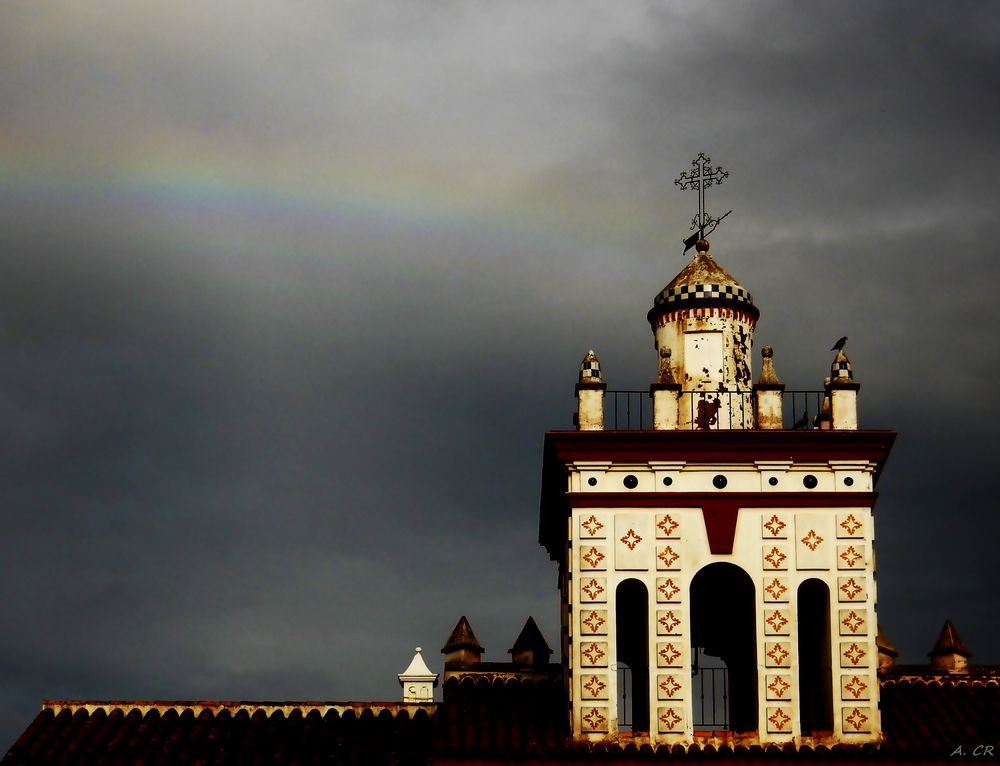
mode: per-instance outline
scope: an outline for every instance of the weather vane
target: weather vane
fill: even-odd
[[[675,183],[683,190],[696,190],[698,194],[698,214],[692,219],[691,228],[695,232],[683,241],[685,248],[685,253],[701,239],[713,232],[720,222],[732,212],[732,209],[717,218],[710,215],[705,208],[705,190],[716,184],[720,184],[730,174],[720,166],[711,168],[711,159],[703,153],[699,153],[698,157],[692,161],[693,171],[687,172],[682,172],[679,178],[675,179]]]

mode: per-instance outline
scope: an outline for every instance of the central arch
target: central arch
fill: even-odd
[[[755,589],[751,577],[737,565],[719,562],[706,566],[695,575],[691,585],[691,650],[694,729],[699,730],[722,730],[734,732],[756,732],[758,719],[755,609]]]

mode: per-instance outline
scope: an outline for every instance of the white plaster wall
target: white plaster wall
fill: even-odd
[[[572,464],[569,479],[570,492],[622,492],[621,504],[613,508],[574,509],[569,524],[569,579],[565,593],[573,606],[566,609],[574,735],[596,740],[617,733],[617,674],[615,666],[615,591],[621,582],[632,577],[643,582],[649,595],[649,618],[651,739],[656,742],[689,744],[693,741],[690,660],[690,583],[699,570],[713,562],[727,562],[742,567],[755,584],[758,675],[758,734],[760,743],[802,741],[797,704],[798,679],[796,594],[799,584],[812,577],[829,586],[834,726],[832,741],[857,742],[879,740],[875,635],[875,594],[871,509],[865,505],[823,508],[748,508],[739,511],[732,555],[711,555],[701,510],[672,503],[669,495],[679,492],[803,492],[803,478],[816,477],[816,492],[868,493],[872,488],[872,465],[862,461],[797,464],[785,460],[732,465],[697,465],[674,462],[622,465],[603,461]],[[662,492],[664,504],[657,508],[630,507],[623,477],[631,475],[639,481],[633,492]],[[672,676],[679,687],[673,700],[658,700],[657,675]],[[657,732],[657,714],[666,711],[681,719],[676,732]],[[681,622],[666,634],[656,620],[668,611]],[[657,649],[680,654],[669,666],[657,669]],[[605,654],[603,666],[593,667],[584,654],[595,649]],[[727,477],[727,488],[718,491],[711,482],[718,473]],[[593,722],[605,716],[605,724],[588,733],[588,715]],[[765,620],[778,612],[770,627]],[[780,665],[773,659],[788,654]]]

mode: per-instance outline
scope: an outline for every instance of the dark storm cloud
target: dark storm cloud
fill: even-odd
[[[993,400],[996,262],[998,13],[991,4],[713,3],[581,4],[493,3],[230,5],[8,4],[0,12],[0,220],[3,455],[1,592],[11,627],[0,642],[4,660],[3,737],[13,738],[42,697],[390,698],[414,643],[436,650],[464,611],[494,659],[501,658],[530,612],[553,646],[558,638],[556,573],[535,541],[541,434],[570,424],[576,366],[586,347],[597,348],[613,388],[644,388],[655,363],[644,315],[654,294],[677,272],[694,200],[671,184],[700,150],[733,172],[709,197],[712,211],[736,210],[713,238],[713,252],[753,292],[763,314],[756,342],[775,345],[778,371],[791,388],[818,388],[830,362],[829,345],[844,333],[860,381],[862,423],[901,431],[878,506],[880,620],[907,660],[920,661],[947,616],[983,661],[1000,660],[991,545],[999,530],[989,480],[998,418]],[[170,171],[198,182],[301,190],[312,212],[293,202],[258,209],[255,193],[191,203],[116,182]]]

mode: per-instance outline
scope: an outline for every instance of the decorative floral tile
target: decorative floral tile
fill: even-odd
[[[791,625],[790,613],[788,609],[780,608],[769,608],[764,610],[763,617],[764,630],[766,635],[787,635],[790,633]]]
[[[838,627],[840,636],[856,636],[864,638],[867,634],[867,622],[866,615],[867,611],[862,606],[855,609],[842,609],[838,610]]]
[[[581,515],[579,523],[580,537],[584,539],[591,538],[596,538],[601,539],[607,537],[607,529],[606,522],[593,513]]]
[[[762,552],[763,569],[768,570],[784,570],[788,569],[788,557],[787,546],[783,545],[769,545],[764,546]]]
[[[680,733],[684,732],[684,712],[682,706],[657,707],[657,728],[659,733]]]
[[[870,665],[872,657],[870,647],[866,640],[861,640],[857,641],[844,641],[840,642],[840,666],[843,668],[866,668]]]
[[[775,733],[779,734],[792,732],[792,711],[790,707],[780,706],[768,706],[766,709],[767,731],[770,733]]]
[[[656,568],[659,570],[679,570],[681,567],[680,563],[681,557],[677,549],[680,546],[672,545],[667,545],[663,546],[657,546],[657,561]]]
[[[872,711],[870,707],[864,706],[846,706],[841,709],[842,713],[842,727],[845,734],[868,733],[872,732]]]
[[[667,641],[656,643],[656,653],[657,667],[683,667],[684,648],[683,643],[679,641]]]
[[[665,610],[657,610],[656,617],[658,635],[681,635],[681,609],[667,609]]]
[[[604,700],[608,699],[608,680],[606,674],[582,674],[580,678],[580,687],[581,699],[586,700]]]
[[[871,699],[871,688],[872,682],[866,675],[850,674],[845,674],[841,676],[841,699],[848,702],[865,701]]]
[[[656,579],[656,600],[660,603],[680,603],[682,594],[681,581],[679,577],[662,577]]]
[[[655,532],[657,538],[666,539],[679,539],[681,527],[680,522],[680,515],[674,511],[673,513],[659,514],[656,517]]]
[[[761,518],[762,524],[762,537],[766,539],[786,539],[788,535],[789,521],[787,514],[764,511]]]
[[[653,545],[654,535],[653,517],[647,513],[616,513],[614,517],[614,565],[616,570],[647,570],[653,566]]]
[[[843,570],[862,570],[866,568],[867,562],[864,543],[858,542],[845,545],[837,545],[837,568]]]
[[[866,538],[866,526],[867,512],[857,511],[836,513],[836,534],[838,538]]]
[[[831,569],[834,565],[834,533],[833,516],[829,513],[798,513],[795,518],[795,559],[796,567],[801,570],[818,570]]]
[[[580,649],[581,665],[584,667],[608,667],[608,643],[605,641],[585,641],[580,644]]]
[[[605,635],[608,631],[608,609],[587,609],[585,608],[580,610],[580,631],[582,635]]]
[[[661,700],[676,700],[682,698],[683,689],[682,676],[678,674],[657,674],[657,698]]]
[[[602,733],[608,731],[608,710],[607,706],[593,706],[585,705],[581,710],[581,728],[583,732],[594,733]]]
[[[767,674],[765,678],[766,698],[769,700],[788,700],[792,698],[793,692],[792,676],[789,674]]]
[[[789,601],[789,595],[790,591],[786,577],[770,576],[764,578],[763,583],[762,590],[765,602],[774,603],[784,603]]]
[[[590,602],[607,602],[607,592],[606,577],[601,577],[584,575],[579,578],[580,590],[580,601],[585,603]]]
[[[841,602],[863,602],[867,600],[866,576],[859,574],[857,575],[838,577],[838,600]]]
[[[607,569],[607,555],[605,546],[597,545],[584,545],[580,547],[580,566],[581,570],[603,570]]]
[[[765,644],[765,667],[790,667],[791,663],[791,654],[790,643],[787,641],[767,641]]]

